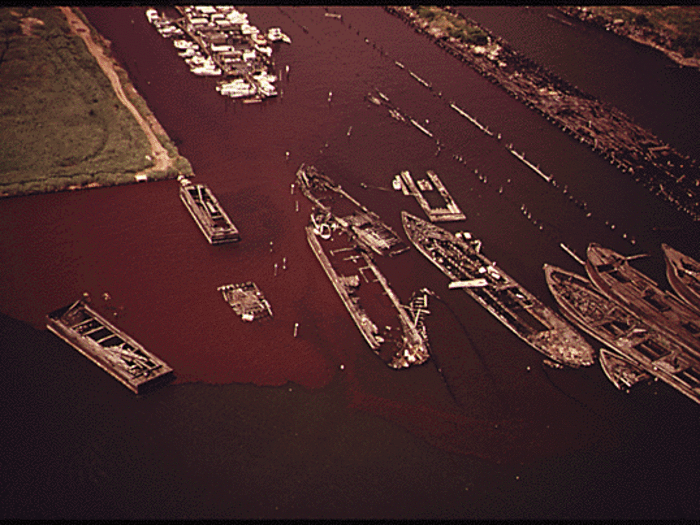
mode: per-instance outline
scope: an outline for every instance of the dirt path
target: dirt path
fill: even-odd
[[[93,55],[111,83],[118,98],[132,114],[143,130],[151,145],[151,156],[154,161],[154,165],[146,170],[136,174],[137,177],[155,171],[165,171],[174,161],[169,156],[167,151],[162,145],[155,134],[154,129],[161,131],[163,130],[157,122],[148,122],[138,111],[125,94],[118,75],[114,68],[114,64],[111,59],[107,57],[102,47],[93,40],[89,29],[70,7],[61,6],[60,8],[74,33],[83,39],[89,51]]]

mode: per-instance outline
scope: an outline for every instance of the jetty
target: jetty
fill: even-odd
[[[49,313],[46,317],[46,325],[49,330],[62,339],[133,392],[139,394],[174,379],[173,370],[163,361],[149,352],[139,343],[114,325],[87,304],[85,300],[81,299],[69,305]]]

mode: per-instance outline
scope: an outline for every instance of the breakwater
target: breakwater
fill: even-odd
[[[700,220],[700,203],[697,198],[700,191],[700,167],[695,159],[681,153],[635,122],[620,110],[573,86],[515,50],[505,41],[451,8],[443,8],[445,12],[464,21],[468,25],[480,28],[487,36],[488,43],[481,45],[466,43],[436,27],[408,7],[387,7],[386,11],[398,17],[446,51],[468,65],[477,72],[541,115],[580,142],[588,146],[649,190],[689,215],[695,221]]]

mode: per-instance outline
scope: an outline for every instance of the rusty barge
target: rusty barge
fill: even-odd
[[[331,215],[325,215],[321,212],[316,219],[312,214],[312,224],[306,227],[307,240],[309,245],[363,337],[372,350],[391,368],[399,369],[424,363],[430,358],[426,332],[422,322],[422,315],[427,313],[427,296],[422,301],[412,301],[408,307],[403,306],[388,282],[365,249],[356,242],[356,237]],[[419,308],[413,308],[413,303],[419,304]]]
[[[573,327],[535,297],[480,252],[481,243],[469,234],[456,235],[404,211],[401,215],[405,232],[416,248],[451,280],[450,288],[461,288],[515,334],[537,351],[556,362],[575,368],[593,365],[595,355],[593,349]]]
[[[700,404],[700,360],[688,351],[688,347],[648,323],[645,318],[635,314],[604,295],[587,279],[577,274],[546,264],[544,270],[548,286],[564,315],[581,329],[614,351],[615,356],[601,355],[601,366],[608,377],[619,389],[623,383],[628,387],[645,378],[644,372],[664,382],[696,402]]]
[[[181,181],[180,198],[192,216],[198,226],[211,245],[240,241],[240,236],[238,230],[207,185],[197,184],[185,179]]]
[[[72,304],[49,313],[46,318],[47,328],[136,394],[138,394],[174,379],[173,370],[166,363],[147,351],[144,347],[111,323],[88,305],[84,300],[80,299]]]
[[[296,185],[304,195],[308,199],[327,216],[333,216],[334,221],[348,232],[356,243],[360,245],[365,249],[380,255],[396,256],[408,250],[409,246],[387,225],[383,222],[377,214],[369,210],[345,191],[342,187],[327,176],[311,165],[301,164],[296,173]]]

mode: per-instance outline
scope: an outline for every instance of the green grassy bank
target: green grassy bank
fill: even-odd
[[[55,7],[2,7],[0,11],[0,147],[0,196],[8,196],[55,191],[72,187],[101,186],[134,182],[136,173],[153,166],[147,137],[128,109],[119,101],[109,81],[80,37],[72,34],[63,14]],[[179,172],[191,174],[191,167],[166,136],[160,134],[159,139],[175,162],[174,166],[165,171],[149,173],[149,179],[173,177]],[[145,102],[135,92],[125,87],[125,91],[145,118],[150,114]],[[128,80],[124,73],[120,77],[123,84]]]

